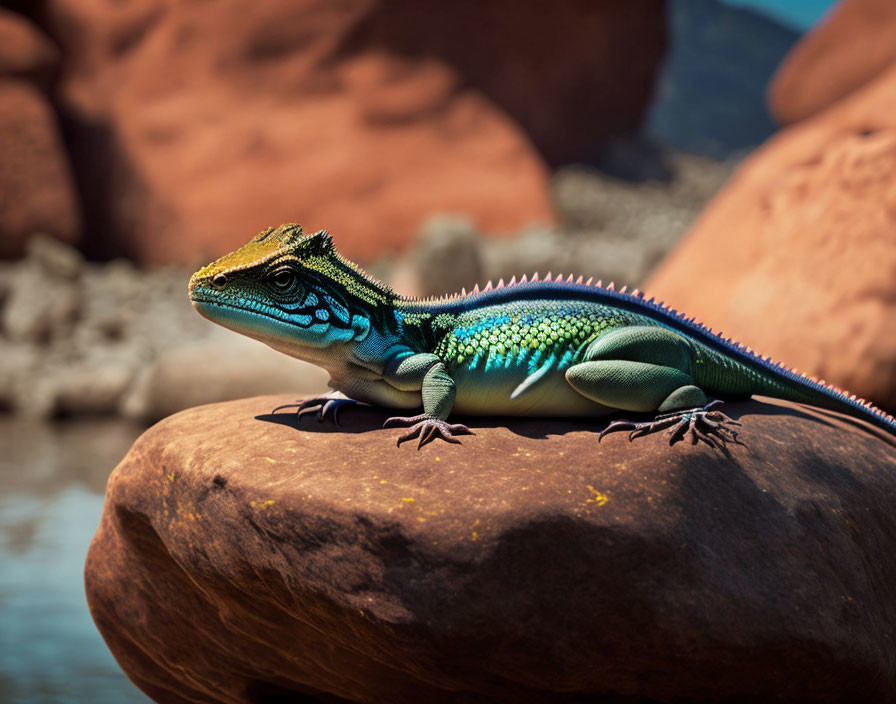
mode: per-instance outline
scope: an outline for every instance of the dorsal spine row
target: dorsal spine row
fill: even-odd
[[[421,299],[404,299],[411,303],[427,307],[432,306],[448,311],[457,307],[469,308],[469,304],[489,305],[496,292],[510,293],[509,288],[519,293],[528,288],[534,292],[570,293],[570,295],[587,294],[612,305],[621,303],[633,310],[659,314],[660,322],[668,322],[686,334],[691,334],[699,340],[732,352],[735,358],[761,367],[785,378],[802,384],[880,421],[892,432],[896,432],[896,418],[863,399],[826,382],[775,361],[769,356],[759,355],[749,347],[713,331],[702,323],[653,298],[645,299],[639,288],[628,293],[628,286],[623,286],[617,291],[613,281],[604,287],[602,281],[578,276],[547,273],[543,278],[537,272],[528,277],[524,275],[518,280],[515,275],[507,283],[502,277],[495,285],[490,280],[481,288],[477,283],[469,293],[465,288],[459,293]]]

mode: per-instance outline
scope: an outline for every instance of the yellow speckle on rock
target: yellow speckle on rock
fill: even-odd
[[[174,481],[175,477],[176,476],[172,473],[169,473],[166,475],[169,480],[170,481]]]
[[[417,517],[417,521],[423,523],[421,522],[426,522],[426,518],[424,517]]]
[[[276,464],[276,460],[270,457],[264,456],[266,457],[263,457],[264,460],[272,464]]]
[[[185,502],[178,500],[177,504],[177,514],[182,517],[194,521],[201,520],[201,517],[195,512],[194,507],[191,503]]]
[[[385,481],[384,479],[379,481],[380,484],[386,484],[388,483],[386,479]]]
[[[402,501],[406,503],[411,503],[415,501],[415,498],[411,497],[407,497],[402,499]]]
[[[606,504],[609,500],[608,496],[604,494],[596,489],[591,485],[586,485],[588,490],[593,493],[593,497],[586,499],[586,503],[594,503],[598,506],[602,506]]]
[[[434,459],[435,462],[440,462],[441,460],[442,459],[438,456],[437,455]]]

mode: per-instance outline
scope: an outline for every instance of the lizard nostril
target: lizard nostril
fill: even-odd
[[[213,287],[219,290],[224,288],[227,284],[227,279],[226,275],[219,273],[212,278],[211,283]]]

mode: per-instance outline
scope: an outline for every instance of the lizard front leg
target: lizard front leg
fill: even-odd
[[[316,415],[319,422],[331,420],[335,425],[339,425],[338,417],[340,409],[346,406],[366,405],[361,402],[348,397],[340,391],[330,391],[320,396],[309,398],[290,404],[285,404],[272,409],[274,414],[284,409],[296,409],[296,413],[299,423],[305,415]]]
[[[472,434],[469,428],[461,424],[449,424],[447,419],[453,407],[456,393],[455,382],[447,372],[444,364],[437,356],[430,354],[413,354],[391,364],[384,372],[384,380],[400,389],[418,388],[422,399],[423,413],[415,416],[407,417],[393,417],[386,420],[384,427],[391,425],[406,424],[410,425],[408,432],[398,438],[397,444],[419,437],[418,450],[425,444],[439,437],[449,442],[460,444],[454,434]]]

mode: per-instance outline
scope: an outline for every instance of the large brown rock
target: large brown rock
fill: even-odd
[[[626,4],[610,1],[555,4],[495,2],[407,3],[382,0],[186,3],[50,0],[47,13],[70,65],[61,90],[84,154],[79,155],[94,221],[93,236],[145,263],[196,262],[239,246],[252,234],[273,223],[295,221],[332,230],[345,254],[365,260],[407,244],[426,215],[445,211],[466,213],[486,232],[507,232],[533,221],[553,221],[545,161],[584,155],[603,135],[634,130],[648,99],[664,46],[663,0]]]
[[[0,156],[0,258],[18,257],[22,255],[29,236],[41,232],[71,243],[80,233],[80,218],[74,185],[55,115],[44,92],[56,68],[57,55],[50,42],[25,20],[0,8]]]
[[[784,131],[752,155],[710,204],[682,242],[645,285],[648,292],[767,355],[831,382],[891,410],[896,409],[896,234],[896,64],[888,72],[840,104]]]
[[[884,71],[896,61],[896,4],[891,0],[841,0],[821,23],[811,30],[788,55],[774,76],[769,88],[769,107],[779,124],[790,124],[815,114],[864,85]]]
[[[49,40],[25,19],[19,15],[0,9],[0,76],[27,80],[43,86],[48,86],[58,67],[59,56]]]
[[[742,445],[730,445],[728,456],[702,445],[669,445],[662,433],[629,443],[621,433],[598,444],[593,422],[476,419],[462,446],[436,442],[421,450],[395,446],[396,429],[380,430],[385,413],[371,409],[344,409],[341,428],[268,412],[288,397],[263,397],[190,409],[160,422],[141,437],[110,478],[102,521],[86,561],[86,590],[93,618],[125,672],[157,702],[304,702],[303,695],[371,702],[590,701],[605,694],[669,701],[896,701],[896,492],[896,448],[878,434],[834,414],[762,402],[731,403],[726,410],[742,422]]]

